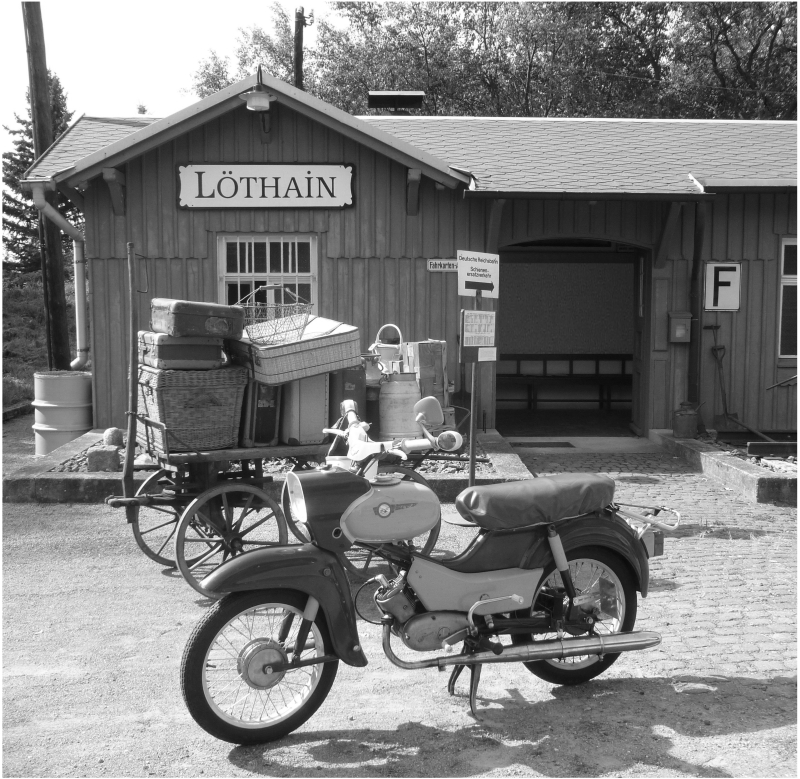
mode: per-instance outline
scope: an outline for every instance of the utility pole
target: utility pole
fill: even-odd
[[[70,358],[67,312],[64,285],[63,255],[59,228],[39,213],[39,236],[44,238],[41,257],[47,332],[49,370],[70,370]],[[34,152],[34,156],[38,159],[53,142],[53,128],[41,9],[40,2],[23,2],[22,7],[26,39]],[[50,192],[46,194],[46,201],[56,207],[56,193]]]
[[[304,27],[313,25],[314,19],[313,11],[306,18],[303,7],[297,7],[295,17],[294,44],[294,56],[293,60],[294,70],[294,86],[300,90],[304,90],[303,77],[303,33]]]

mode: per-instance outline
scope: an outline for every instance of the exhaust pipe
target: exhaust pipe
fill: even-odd
[[[606,635],[547,640],[516,646],[504,646],[502,654],[497,655],[490,651],[467,654],[450,655],[413,662],[402,660],[396,656],[391,648],[391,627],[384,624],[383,635],[383,649],[388,659],[400,668],[411,670],[435,667],[442,669],[448,666],[537,661],[587,655],[614,654],[651,648],[661,644],[661,635],[654,632],[629,632]]]

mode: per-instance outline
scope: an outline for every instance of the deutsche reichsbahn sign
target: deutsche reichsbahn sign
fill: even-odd
[[[244,165],[234,164],[212,165],[194,164],[179,167],[179,205],[188,208],[332,208],[353,206],[353,165]]]

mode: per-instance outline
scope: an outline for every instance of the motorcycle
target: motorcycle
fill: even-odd
[[[348,454],[314,470],[289,472],[285,483],[294,519],[303,525],[310,543],[256,550],[226,561],[205,579],[206,587],[224,596],[209,610],[190,636],[181,661],[182,693],[192,718],[213,737],[240,745],[276,740],[298,728],[319,708],[332,687],[340,661],[359,668],[368,664],[358,634],[354,601],[342,559],[353,546],[364,547],[389,566],[370,580],[376,587],[372,598],[381,616],[383,652],[401,669],[452,668],[447,690],[453,695],[461,671],[470,668],[469,703],[473,714],[483,664],[517,662],[544,681],[561,685],[581,684],[606,671],[622,653],[658,646],[662,638],[655,632],[634,632],[638,591],[647,596],[650,558],[663,552],[664,535],[677,529],[681,516],[666,507],[626,506],[614,502],[615,481],[601,474],[567,474],[465,489],[454,501],[460,516],[475,525],[477,534],[463,551],[451,558],[432,557],[408,542],[439,522],[440,503],[429,486],[380,472],[379,464],[389,456],[403,458],[412,452],[459,449],[460,434],[448,430],[434,438],[426,426],[442,424],[442,411],[435,397],[420,400],[413,408],[422,436],[393,442],[372,442],[352,400],[343,403]],[[398,656],[398,642],[411,652],[436,653],[414,661]]]

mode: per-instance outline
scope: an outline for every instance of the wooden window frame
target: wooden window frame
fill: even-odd
[[[217,236],[218,301],[228,305],[227,285],[234,278],[241,282],[251,280],[252,285],[263,280],[269,283],[311,283],[312,312],[316,315],[318,311],[318,291],[317,287],[318,271],[318,245],[317,236],[313,234],[279,233],[228,233]],[[299,273],[271,272],[269,268],[270,258],[269,244],[278,242],[282,244],[305,242],[310,243],[310,273]],[[266,262],[266,272],[257,274],[253,265],[253,269],[232,273],[227,270],[227,248],[230,243],[252,243],[267,243]],[[285,302],[294,302],[288,295]]]
[[[777,344],[779,364],[785,367],[791,367],[796,366],[797,355],[785,355],[781,354],[781,350],[783,318],[783,309],[784,289],[788,286],[797,286],[797,275],[785,275],[784,270],[785,250],[787,246],[792,245],[797,246],[797,236],[786,236],[781,239],[779,262],[779,268],[780,278],[778,304],[777,308],[778,312],[778,339]]]

